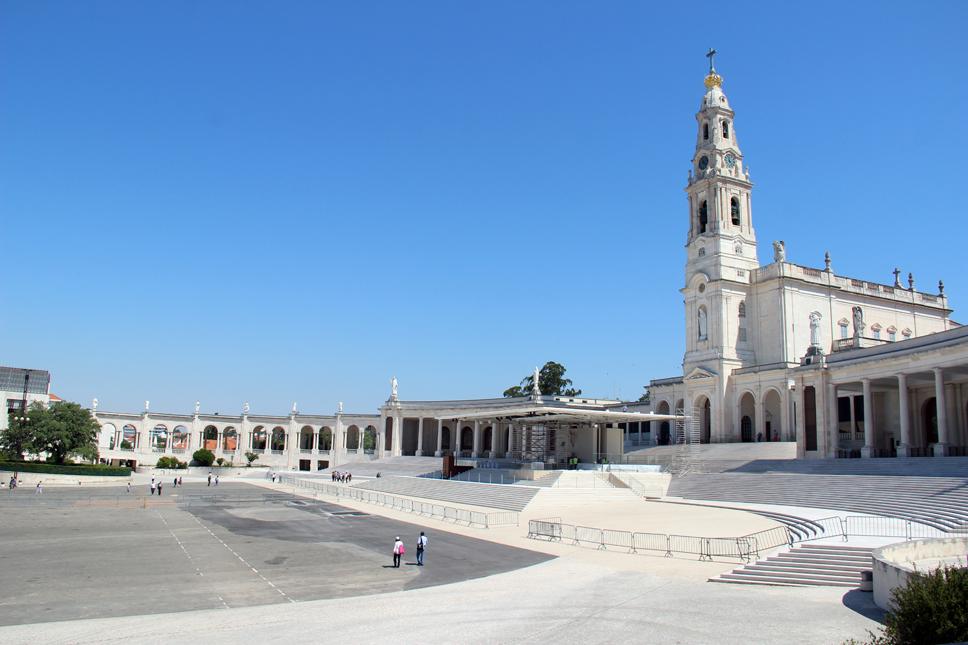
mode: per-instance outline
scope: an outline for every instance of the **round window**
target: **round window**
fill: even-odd
[[[700,293],[704,293],[705,289],[706,288],[704,283],[699,285],[698,289]]]

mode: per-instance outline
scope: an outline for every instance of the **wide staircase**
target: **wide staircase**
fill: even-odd
[[[711,582],[721,582],[768,585],[859,587],[861,580],[861,573],[872,569],[871,548],[819,544],[800,546],[712,578]]]
[[[440,458],[430,457],[398,456],[375,460],[345,463],[319,472],[327,476],[334,471],[351,473],[355,477],[374,477],[378,474],[385,476],[411,476],[415,477],[431,475],[440,471],[442,463]]]
[[[840,474],[742,473],[714,473],[710,474],[691,474],[673,478],[667,495],[690,499],[834,509],[868,515],[880,515],[905,519],[931,526],[943,531],[968,531],[968,481],[965,477]]]
[[[540,490],[536,487],[476,483],[415,477],[382,477],[352,485],[356,488],[382,492],[395,495],[419,498],[449,503],[454,503],[521,512]]]

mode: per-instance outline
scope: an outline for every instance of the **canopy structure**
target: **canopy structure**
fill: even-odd
[[[683,415],[630,411],[623,405],[617,409],[614,401],[606,402],[583,401],[572,403],[540,397],[534,397],[491,407],[442,409],[435,410],[434,418],[441,424],[453,428],[459,438],[469,432],[477,433],[479,428],[485,428],[493,442],[494,432],[507,433],[508,458],[524,461],[561,464],[576,456],[585,462],[607,460],[612,463],[624,458],[624,429],[618,424],[645,423],[652,422],[683,425],[687,418]],[[464,423],[473,424],[473,428],[464,427]]]

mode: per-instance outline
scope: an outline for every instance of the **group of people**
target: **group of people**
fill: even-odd
[[[352,481],[352,473],[348,472],[334,471],[331,474],[333,483],[348,483]]]
[[[207,485],[212,487],[213,483],[213,474],[210,472],[208,475],[207,480]],[[214,485],[218,487],[219,481],[219,476],[217,473],[214,477]]]
[[[428,538],[422,530],[416,541],[416,566],[424,566],[424,556],[426,548],[428,544]],[[396,536],[392,549],[393,559],[393,568],[399,568],[401,563],[402,557],[406,552],[406,548],[400,537]]]

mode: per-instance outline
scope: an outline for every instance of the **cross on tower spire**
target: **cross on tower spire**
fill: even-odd
[[[718,53],[714,48],[710,48],[706,55],[707,58],[709,58],[709,70],[712,74],[715,70],[714,65],[714,56]]]

